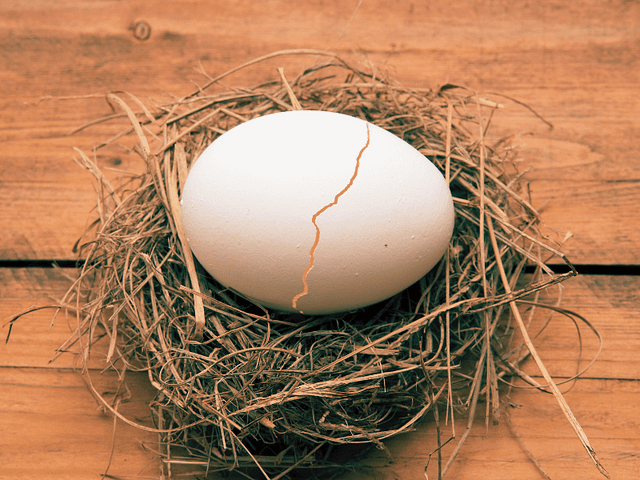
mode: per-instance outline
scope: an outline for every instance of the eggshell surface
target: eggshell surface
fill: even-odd
[[[219,136],[193,164],[182,192],[182,221],[189,245],[198,261],[218,281],[266,307],[305,314],[325,314],[352,310],[382,301],[405,289],[425,275],[445,253],[453,231],[454,208],[448,185],[439,170],[420,152],[388,131],[355,117],[323,111],[294,111],[266,115],[246,122]]]

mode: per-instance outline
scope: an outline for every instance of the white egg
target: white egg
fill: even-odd
[[[264,306],[284,311],[320,314],[348,311],[385,300],[413,284],[434,267],[446,251],[454,227],[454,209],[451,194],[443,175],[427,158],[407,143],[385,130],[355,117],[323,111],[295,111],[268,115],[248,121],[224,133],[206,149],[191,168],[182,193],[182,220],[189,244],[196,258],[217,281]]]

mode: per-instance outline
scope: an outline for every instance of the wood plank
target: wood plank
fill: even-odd
[[[596,469],[552,397],[536,392],[522,390],[512,392],[508,400],[515,407],[508,407],[514,429],[510,428],[504,414],[499,425],[484,426],[484,405],[480,405],[472,431],[446,477],[464,480],[481,478],[502,479],[543,479],[527,454],[523,443],[552,479],[579,478],[598,480],[604,478]],[[630,385],[608,380],[602,381],[580,380],[566,398],[590,439],[602,462],[613,478],[634,478],[640,467],[640,438],[634,412],[640,400],[637,382]],[[386,441],[391,457],[379,450],[363,461],[371,469],[359,468],[357,472],[345,475],[341,480],[389,480],[401,478],[424,478],[424,470],[427,465],[429,478],[437,478],[437,457],[428,458],[437,448],[434,423],[428,420],[415,431]],[[463,415],[455,419],[456,439],[442,449],[445,464],[466,427],[466,419]],[[442,440],[447,441],[451,435],[451,426],[442,428]],[[611,406],[612,398],[616,399],[616,409]],[[513,434],[515,429],[522,442]]]
[[[565,248],[573,263],[640,264],[634,241],[639,219],[633,207],[640,199],[637,147],[640,101],[636,93],[640,70],[639,37],[640,7],[637,3],[618,1],[607,5],[590,2],[512,2],[507,8],[498,3],[462,1],[453,6],[443,0],[426,4],[381,0],[363,3],[350,23],[357,2],[313,2],[294,8],[281,0],[262,2],[226,2],[224,7],[199,0],[172,2],[171,6],[154,2],[97,2],[67,0],[53,4],[38,2],[4,2],[0,9],[0,138],[3,144],[3,159],[0,163],[0,218],[7,227],[0,232],[0,259],[72,259],[72,246],[83,230],[87,214],[93,205],[92,180],[71,161],[76,145],[89,153],[92,146],[119,130],[115,124],[97,126],[72,137],[62,136],[90,119],[111,112],[103,99],[39,101],[43,96],[103,95],[111,90],[127,90],[141,96],[183,95],[204,79],[195,70],[201,64],[208,73],[217,73],[274,50],[292,48],[330,48],[354,60],[363,55],[384,66],[406,85],[434,88],[446,82],[463,84],[483,92],[497,92],[514,97],[532,106],[555,126],[551,131],[522,107],[495,95],[507,107],[494,122],[493,135],[528,132],[519,136],[524,168],[531,167],[533,204],[545,207],[543,220],[561,238],[568,229],[575,235]],[[312,59],[276,59],[230,79],[238,86],[276,75],[275,67],[282,64],[291,75]],[[105,153],[98,159],[106,167],[137,170],[140,166],[122,150]],[[152,30],[148,41],[135,40],[129,26],[140,20],[148,22]]]
[[[640,363],[635,359],[637,347],[640,343],[640,279],[636,276],[626,276],[582,275],[562,283],[563,289],[561,307],[581,315],[594,326],[602,338],[602,350],[595,363],[586,373],[586,377],[597,379],[612,379],[640,381]],[[580,320],[576,319],[577,327],[571,319],[554,313],[551,323],[535,340],[536,347],[552,374],[561,377],[570,377],[589,363],[597,354],[600,343],[595,334]],[[539,316],[532,324],[530,333],[534,336],[547,318],[547,312]],[[533,375],[539,375],[532,361],[524,365],[524,370]],[[547,303],[551,304],[553,291],[549,291]],[[576,362],[581,357],[581,363]]]
[[[634,478],[640,470],[640,439],[636,413],[640,400],[640,363],[635,352],[640,341],[640,304],[638,297],[639,277],[579,276],[564,283],[562,307],[580,313],[597,328],[604,341],[603,349],[597,361],[580,380],[561,385],[561,391],[612,478]],[[528,388],[518,381],[518,388],[502,392],[503,408],[508,408],[515,430],[531,453],[551,478],[602,478],[583,449],[553,397]],[[484,427],[485,404],[481,403],[476,414],[475,426],[447,478],[466,479],[482,478],[503,479],[521,478],[532,479],[542,478],[503,415],[499,426]],[[382,452],[376,452],[364,462],[371,467],[345,476],[342,480],[389,480],[399,478],[421,478],[430,456],[437,447],[434,422],[425,421],[416,431],[387,441],[392,460]],[[558,382],[576,373],[580,350],[575,326],[569,320],[556,318],[534,342],[546,366]],[[582,357],[588,360],[597,352],[598,344],[594,335],[586,333],[583,325]],[[540,383],[544,383],[538,369],[530,360],[522,367]],[[465,414],[456,419],[456,437],[460,438],[466,425]],[[430,478],[437,478],[437,467],[433,456],[428,471]],[[443,449],[445,462],[455,446],[455,441]],[[443,429],[443,442],[451,436],[451,427]],[[541,322],[546,318],[536,317],[532,325],[532,332]],[[545,299],[553,300],[550,292]]]
[[[591,276],[581,275],[564,282],[561,307],[583,316],[594,325],[603,339],[603,348],[596,362],[587,373],[587,377],[601,379],[640,380],[640,363],[628,361],[634,358],[640,341],[640,278],[633,276]],[[15,367],[46,367],[55,354],[57,348],[67,340],[73,331],[75,319],[72,315],[59,314],[52,326],[54,310],[46,309],[26,315],[15,323],[9,343],[0,345],[0,365]],[[5,286],[0,294],[0,318],[5,319],[31,307],[49,305],[60,299],[70,284],[75,270],[24,268],[20,269],[0,269],[0,284]],[[572,376],[577,371],[580,348],[577,330],[571,320],[559,314],[554,314],[551,322],[536,339],[537,349],[544,360],[548,362],[552,374],[562,377]],[[582,359],[580,365],[584,366],[598,353],[599,340],[585,324],[579,324],[582,341]],[[57,368],[73,368],[73,356],[63,355],[51,366]],[[536,335],[549,312],[540,310],[531,328],[532,335]],[[549,291],[541,302],[555,304],[556,289]],[[536,367],[525,365],[525,370],[537,376]],[[0,332],[5,336],[9,328],[5,324]]]
[[[5,343],[8,328],[6,320],[22,310],[55,303],[68,287],[73,270],[28,268],[24,269],[1,268],[0,273],[0,315],[3,335],[0,350],[0,479],[50,478],[55,479],[84,478],[98,478],[107,471],[118,478],[142,476],[155,478],[159,471],[156,434],[138,429],[119,421],[115,427],[113,417],[91,394],[84,377],[76,370],[75,357],[67,353],[50,363],[58,347],[69,338],[74,325],[62,314],[52,326],[53,309],[39,310],[20,319],[14,326],[9,342]],[[118,411],[129,419],[152,428],[149,404],[155,394],[145,373],[128,372],[122,386],[114,371],[103,371],[105,365],[98,346],[89,375],[96,389],[107,401],[115,402],[118,390]]]
[[[39,465],[52,463],[52,478],[63,478],[62,470],[64,462],[77,461],[78,469],[68,472],[68,478],[85,478],[103,473],[111,443],[111,416],[101,414],[79,375],[72,371],[73,358],[68,355],[49,365],[52,353],[67,337],[70,327],[59,321],[50,331],[51,311],[40,311],[16,323],[9,344],[0,344],[0,429],[20,441],[9,446],[0,445],[0,451],[7,453],[0,471],[0,478],[27,478],[38,473]],[[631,478],[640,466],[640,426],[635,412],[640,401],[640,364],[636,358],[640,327],[640,278],[625,276],[579,276],[564,283],[563,306],[582,315],[598,329],[604,340],[604,347],[598,361],[570,390],[569,384],[561,386],[567,400],[613,478]],[[578,473],[587,480],[600,478],[552,397],[530,389],[516,388],[501,397],[510,404],[509,410],[518,433],[552,478],[570,478]],[[448,478],[540,478],[538,473],[503,418],[500,425],[484,429],[484,406],[481,402],[472,433],[450,473]],[[375,452],[364,460],[357,473],[347,475],[343,480],[418,479],[436,445],[434,424],[426,421],[417,430],[388,441],[393,463],[381,452]],[[15,312],[51,297],[59,297],[69,284],[64,270],[30,269],[0,269],[0,283],[4,286],[0,300],[0,318],[6,318]],[[574,325],[558,316],[536,341],[540,353],[550,371],[560,379],[575,372],[578,350]],[[134,431],[119,422],[117,442],[118,448],[113,471],[136,473],[128,467],[158,469],[157,462],[139,447],[138,439],[156,440],[143,432]],[[134,408],[133,417],[149,420],[144,406],[153,394],[144,376],[127,376],[134,397],[123,407]],[[112,374],[99,375],[99,347],[92,376],[102,391],[112,390],[115,380]],[[594,337],[583,330],[583,357],[588,359],[598,349]],[[464,430],[465,415],[456,416],[456,434],[459,439]],[[530,364],[524,369],[542,382],[536,367]],[[201,468],[191,467],[186,470],[194,479],[202,473]],[[435,478],[435,458],[429,466],[430,478]],[[443,439],[449,438],[451,427],[443,427]],[[445,454],[451,453],[452,445],[445,447]]]
[[[112,419],[101,412],[77,374],[71,371],[3,368],[0,372],[0,423],[2,462],[0,479],[51,478],[97,478],[108,468],[112,445]],[[581,380],[566,397],[612,478],[632,478],[640,466],[640,432],[635,411],[640,401],[637,383]],[[512,420],[521,438],[551,478],[571,478],[578,474],[585,479],[601,479],[552,398],[538,393],[522,391],[511,395],[510,401],[518,407],[511,410]],[[473,431],[447,478],[541,479],[504,420],[497,426],[491,425],[485,435],[481,411]],[[356,473],[344,475],[343,480],[382,480],[419,478],[436,446],[433,422],[423,422],[417,430],[387,441],[391,457],[376,451],[363,460]],[[109,473],[121,476],[145,476],[153,478],[159,468],[155,455],[142,449],[142,441],[152,447],[156,437],[118,422],[115,449]],[[139,420],[146,420],[145,405],[134,397],[135,405],[123,404],[129,410],[124,412]],[[464,430],[465,416],[455,419],[458,439]],[[190,468],[191,478],[201,478],[202,468]],[[135,396],[145,387],[132,385],[130,376],[128,383]],[[429,463],[430,478],[435,478],[435,457]],[[443,427],[443,438],[448,439],[451,429]],[[444,457],[452,451],[451,446],[443,451]]]
[[[118,478],[157,478],[159,467],[156,453],[158,436],[120,422],[114,427],[113,417],[102,410],[76,371],[66,369],[11,368],[1,367],[0,373],[0,479],[21,479],[46,478],[63,480],[73,478],[98,479],[105,472]],[[124,395],[117,409],[120,413],[144,425],[151,426],[148,405],[152,394],[144,374],[130,374],[125,381],[131,397]],[[114,392],[119,381],[113,373],[100,374],[93,371],[93,382],[100,393]],[[114,395],[106,395],[110,400]]]
[[[63,355],[51,366],[50,361],[55,357],[56,351],[73,334],[75,318],[62,314],[53,322],[55,310],[47,309],[39,310],[24,316],[15,322],[12,328],[8,343],[4,343],[9,333],[8,319],[31,308],[57,304],[71,283],[70,279],[75,270],[42,269],[38,268],[16,269],[1,268],[0,273],[0,283],[3,287],[0,296],[0,317],[2,321],[2,341],[0,347],[0,367],[34,367],[73,368],[77,366],[72,355]]]
[[[143,441],[151,448],[156,448],[157,436],[119,422],[113,437],[114,422],[112,416],[102,410],[78,372],[73,369],[75,362],[72,355],[63,355],[54,364],[49,363],[58,347],[69,337],[73,327],[65,321],[64,315],[51,327],[53,310],[42,310],[26,316],[15,325],[8,343],[0,345],[0,449],[2,460],[0,467],[0,478],[97,478],[109,468],[109,473],[125,476],[154,475],[159,471],[157,456],[142,446]],[[4,320],[16,313],[36,305],[41,306],[54,303],[70,284],[67,278],[73,271],[30,268],[26,269],[0,269],[0,282],[3,286],[0,302],[0,317]],[[119,412],[147,426],[151,426],[148,405],[154,394],[145,374],[128,373],[126,380],[128,394],[122,396]],[[114,372],[103,372],[99,369],[90,373],[97,390],[111,401],[119,383]],[[4,321],[2,332],[6,335],[8,329]],[[113,462],[108,465],[113,447]]]

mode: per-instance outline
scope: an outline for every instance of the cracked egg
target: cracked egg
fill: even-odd
[[[447,249],[454,226],[454,209],[450,190],[441,172],[419,151],[390,132],[360,119],[339,113],[319,111],[294,111],[271,114],[253,119],[233,128],[216,139],[193,164],[182,192],[182,221],[189,245],[198,261],[217,281],[268,308],[313,315],[349,311],[385,300],[415,283],[437,264]]]

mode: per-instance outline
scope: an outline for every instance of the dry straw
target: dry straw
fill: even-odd
[[[95,148],[132,139],[135,151],[146,161],[146,172],[119,186],[111,186],[95,162],[79,150],[77,161],[97,178],[98,189],[97,218],[79,248],[83,264],[79,277],[62,302],[77,311],[78,330],[61,351],[80,344],[85,365],[99,336],[108,336],[107,363],[120,370],[145,370],[158,395],[151,405],[163,447],[162,457],[169,474],[179,464],[195,465],[208,472],[231,470],[274,480],[304,471],[305,478],[336,466],[333,454],[339,444],[383,445],[383,440],[410,429],[427,414],[454,425],[454,409],[467,409],[471,420],[481,395],[486,399],[487,419],[500,416],[500,381],[516,375],[540,389],[553,393],[595,463],[604,472],[581,429],[534,350],[518,305],[534,310],[538,293],[574,275],[576,271],[556,248],[548,245],[539,232],[539,215],[529,202],[514,163],[517,154],[505,140],[488,146],[484,134],[498,105],[465,88],[447,85],[435,90],[403,88],[370,64],[355,66],[327,52],[302,50],[271,53],[212,79],[189,96],[167,103],[143,102],[129,94],[107,96],[116,113],[125,112],[129,126],[122,133]],[[451,246],[439,265],[415,285],[383,303],[340,315],[306,316],[267,311],[213,281],[192,257],[181,229],[179,195],[190,165],[217,136],[251,118],[291,109],[331,110],[363,119],[392,132],[418,149],[444,173],[454,197],[457,218]],[[289,81],[281,68],[276,79],[250,88],[222,87],[222,78],[283,55],[309,55],[317,62]],[[520,371],[519,363],[530,354],[539,365],[548,385],[540,385]],[[469,431],[469,423],[447,463],[439,463],[439,475],[445,474]],[[545,265],[552,256],[569,266],[567,273],[556,274]],[[116,416],[129,423],[112,404],[104,400]]]

